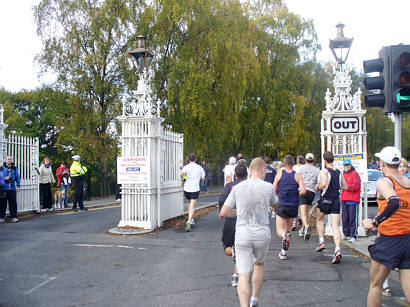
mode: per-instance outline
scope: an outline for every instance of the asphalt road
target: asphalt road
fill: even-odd
[[[44,215],[26,219],[19,223],[0,224],[0,306],[7,306],[208,306],[239,306],[236,291],[229,285],[232,272],[232,260],[223,254],[220,238],[222,221],[218,220],[216,210],[201,217],[191,233],[187,233],[181,228],[171,228],[139,236],[116,236],[108,234],[107,230],[117,225],[120,217],[120,207],[91,210],[87,212]],[[368,287],[368,261],[343,247],[343,257],[341,265],[330,264],[333,244],[326,239],[327,249],[322,253],[315,253],[314,248],[317,239],[314,235],[309,242],[303,241],[294,233],[287,261],[279,261],[280,240],[273,230],[272,241],[265,268],[265,280],[260,297],[260,306],[364,306]],[[389,281],[395,297],[383,298],[383,306],[399,306],[396,302],[403,294],[396,280]]]

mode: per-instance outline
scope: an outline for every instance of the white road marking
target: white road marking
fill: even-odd
[[[348,255],[342,254],[342,258],[349,257],[355,257],[356,258],[360,256],[352,255]],[[326,256],[332,256],[335,254],[323,254]]]
[[[53,280],[57,278],[55,277],[49,277],[48,280],[47,280],[35,287],[25,293],[27,295],[33,292],[44,285]]]
[[[106,248],[110,248],[115,247],[119,248],[132,249],[135,247],[131,246],[117,245],[113,245],[105,244],[107,245],[95,244],[73,244],[74,246],[83,247],[89,247]],[[147,249],[145,248],[137,248],[140,249]]]

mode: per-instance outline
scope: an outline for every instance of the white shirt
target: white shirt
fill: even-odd
[[[226,185],[227,178],[230,177],[232,178],[231,182],[235,180],[234,176],[235,172],[235,168],[237,164],[231,165],[233,164],[229,164],[225,166],[224,171],[224,185]]]
[[[201,166],[194,162],[190,162],[190,163],[184,166],[182,170],[182,171],[186,176],[186,180],[184,184],[184,191],[192,193],[197,192],[201,189],[199,185],[201,178],[205,178],[205,174],[204,170]]]
[[[246,240],[267,240],[271,238],[271,232],[269,226],[269,206],[275,204],[278,200],[272,184],[259,179],[250,178],[234,186],[231,192],[225,202],[224,205],[236,210],[237,218],[235,240],[239,241]]]

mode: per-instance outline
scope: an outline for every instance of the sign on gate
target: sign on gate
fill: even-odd
[[[355,133],[359,132],[359,118],[357,117],[333,117],[331,120],[331,131],[334,133]]]
[[[138,157],[117,157],[117,179],[119,184],[129,184],[150,183],[150,161],[149,157],[145,156]]]
[[[364,159],[364,157],[363,153],[359,153],[361,154],[352,154],[338,155],[334,155],[334,161],[333,165],[342,172],[343,172],[343,162],[346,158],[347,159],[351,160],[352,164],[352,165],[359,174],[362,182],[367,182],[368,180],[367,163],[366,159]]]

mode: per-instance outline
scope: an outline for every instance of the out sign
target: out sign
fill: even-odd
[[[357,133],[359,130],[359,118],[355,117],[335,117],[331,119],[331,131],[334,133]]]

